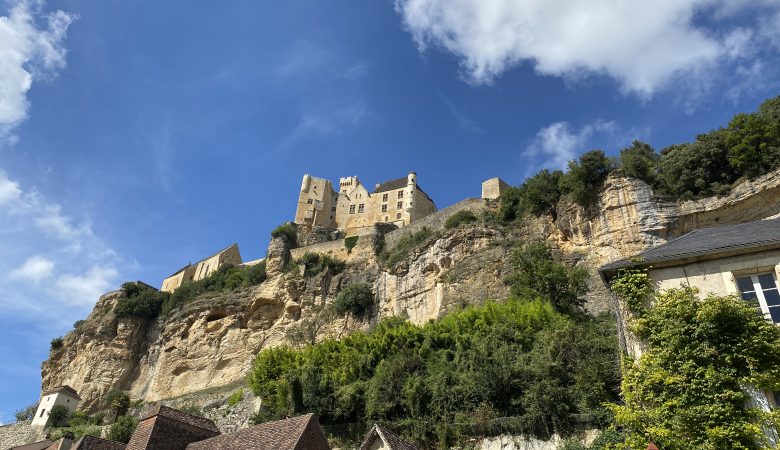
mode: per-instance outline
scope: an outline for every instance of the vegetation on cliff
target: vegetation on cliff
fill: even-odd
[[[565,195],[586,209],[594,206],[603,183],[609,173],[615,171],[647,182],[660,194],[676,199],[687,200],[728,193],[733,185],[745,179],[752,179],[780,168],[780,96],[764,102],[755,113],[735,115],[727,126],[700,135],[692,142],[672,145],[657,152],[649,145],[639,141],[620,151],[619,158],[610,159],[600,150],[589,151],[569,163],[567,172],[543,170],[525,180],[523,184],[504,193],[501,199],[501,216],[506,221],[512,221],[526,214],[542,215],[547,214],[554,216],[558,201]]]
[[[466,436],[507,431],[547,437],[554,433],[571,433],[583,420],[599,426],[610,422],[610,413],[602,404],[617,401],[619,370],[614,324],[609,316],[594,318],[579,313],[571,315],[560,311],[576,310],[581,302],[561,293],[582,292],[577,273],[555,265],[549,252],[531,246],[517,254],[518,261],[525,259],[529,266],[517,265],[517,271],[556,269],[558,277],[549,279],[549,284],[535,284],[516,288],[523,296],[502,302],[490,302],[480,307],[471,306],[423,326],[416,326],[399,318],[385,319],[369,333],[354,333],[339,341],[332,339],[300,348],[280,347],[265,350],[258,354],[248,380],[252,390],[263,398],[263,408],[257,419],[262,421],[305,412],[314,412],[325,425],[338,428],[350,424],[365,428],[375,421],[387,423],[418,443],[448,445]],[[512,283],[523,284],[529,278],[517,275]]]

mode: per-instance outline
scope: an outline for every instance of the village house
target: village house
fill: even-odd
[[[54,406],[59,405],[63,406],[67,409],[69,414],[75,412],[81,399],[76,390],[66,385],[58,386],[42,393],[40,401],[34,417],[31,423],[32,426],[40,427],[44,427],[49,424],[50,414]]]
[[[172,292],[185,282],[202,280],[217,270],[222,266],[227,264],[237,266],[242,264],[242,259],[240,254],[238,245],[235,243],[216,253],[201,260],[194,264],[190,263],[163,280],[161,291]]]
[[[321,226],[331,230],[340,230],[348,236],[360,234],[362,230],[368,229],[381,222],[392,223],[400,227],[410,224],[438,210],[433,201],[418,185],[416,173],[410,172],[407,176],[382,183],[376,184],[372,192],[355,176],[340,178],[338,193],[334,190],[331,181],[306,174],[303,178],[294,220],[296,224],[310,227]]]
[[[358,450],[419,450],[417,447],[407,442],[393,432],[386,428],[376,424],[374,424],[365,437]]]

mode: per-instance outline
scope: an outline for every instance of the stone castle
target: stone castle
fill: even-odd
[[[339,192],[334,190],[330,180],[314,177],[308,174],[304,175],[298,200],[294,223],[310,227],[320,226],[330,230],[339,230],[348,236],[360,234],[377,223],[392,223],[401,228],[437,211],[434,201],[417,185],[417,175],[411,171],[407,176],[382,183],[376,184],[374,190],[370,191],[356,176],[342,177],[339,181]]]

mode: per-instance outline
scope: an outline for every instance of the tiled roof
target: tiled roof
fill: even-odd
[[[126,444],[109,440],[87,435],[85,435],[78,440],[70,450],[123,450],[126,448]]]
[[[637,254],[631,258],[619,260],[603,266],[599,269],[602,273],[629,267],[669,265],[680,261],[712,259],[728,255],[744,254],[775,247],[780,247],[780,218],[733,225],[698,229],[663,244]]]
[[[407,176],[392,180],[382,183],[378,186],[376,188],[372,193],[379,193],[398,189],[403,188],[407,185],[408,181],[408,177]]]
[[[8,450],[43,450],[49,447],[54,444],[51,440],[46,439],[46,440],[36,442],[19,446],[9,448]]]
[[[361,445],[359,450],[369,450],[377,438],[381,439],[385,444],[389,450],[419,450],[418,448],[405,441],[399,436],[388,429],[376,424],[369,430]]]
[[[190,443],[210,438],[219,435],[219,431],[213,421],[160,405],[156,405],[145,413],[142,417],[126,448],[128,450],[184,450]]]
[[[187,446],[187,450],[220,450],[243,449],[266,450],[331,450],[327,440],[315,416],[309,414],[304,416],[264,423],[256,426],[231,433],[192,443]]]
[[[57,393],[63,393],[68,395],[74,398],[81,400],[81,399],[76,390],[71,387],[67,385],[61,385],[63,386],[58,386],[43,392],[43,396],[52,394]]]

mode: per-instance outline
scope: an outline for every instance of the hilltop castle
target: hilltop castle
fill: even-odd
[[[411,171],[407,176],[375,185],[373,192],[369,191],[356,176],[342,177],[339,181],[339,191],[335,192],[330,180],[314,177],[308,174],[304,175],[299,196],[294,223],[311,227],[320,226],[333,230],[337,229],[349,236],[361,234],[361,230],[367,229],[380,222],[392,223],[400,227],[407,225],[438,210],[434,202],[417,184],[417,175]]]

